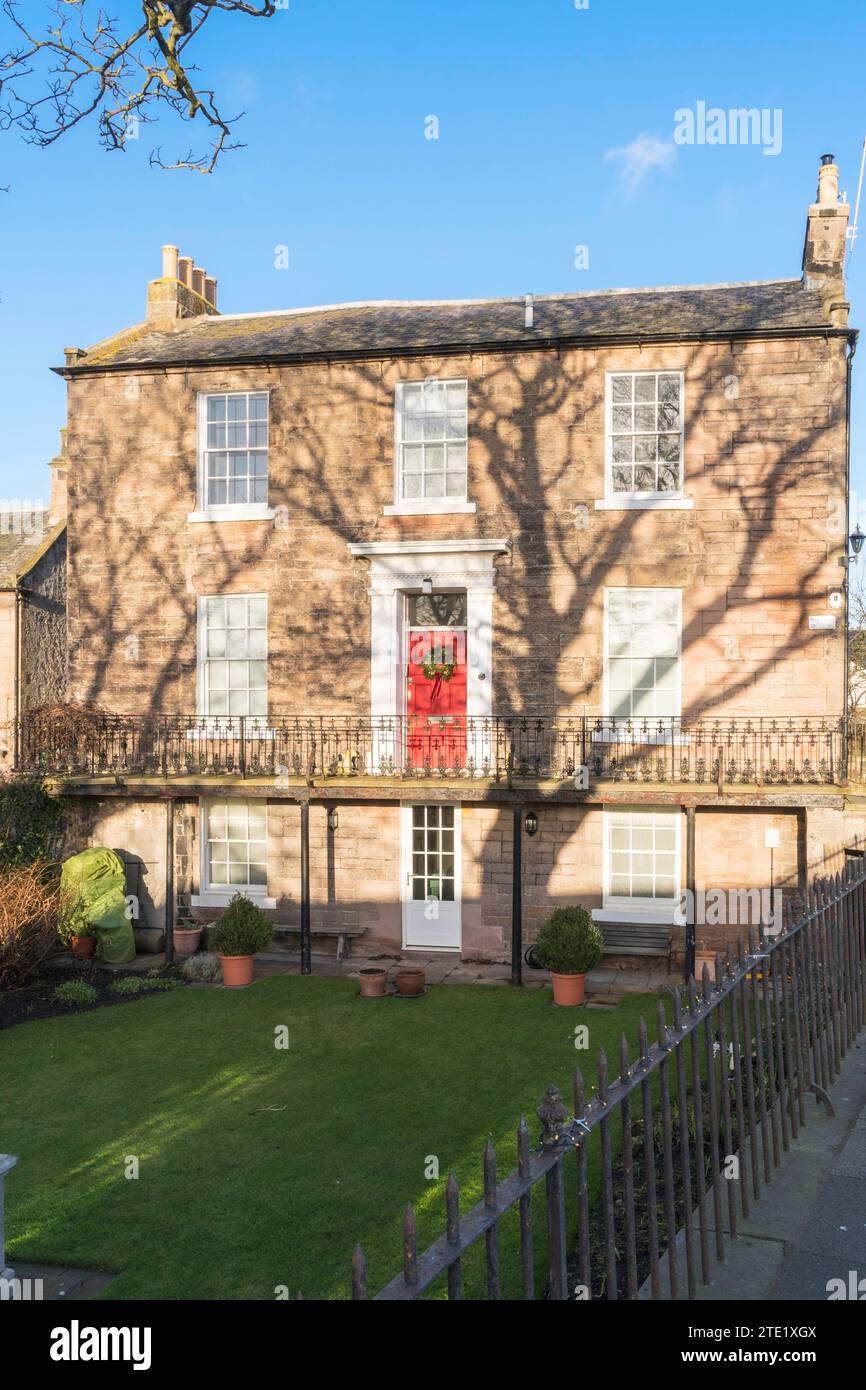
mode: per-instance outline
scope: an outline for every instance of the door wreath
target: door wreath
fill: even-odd
[[[449,681],[455,673],[456,663],[440,662],[431,659],[422,662],[422,670],[425,678],[436,682]]]

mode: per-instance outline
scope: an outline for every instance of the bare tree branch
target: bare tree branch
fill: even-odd
[[[233,128],[244,113],[224,117],[212,88],[199,83],[197,67],[188,60],[187,51],[210,17],[219,11],[267,19],[277,12],[276,0],[140,0],[142,21],[129,29],[89,0],[59,0],[48,6],[44,29],[33,28],[22,17],[20,0],[2,0],[2,13],[16,31],[16,45],[0,55],[0,129],[19,128],[30,143],[45,148],[86,119],[95,117],[102,143],[107,150],[125,150],[128,141],[138,138],[140,124],[156,121],[162,108],[189,122],[199,119],[210,135],[208,149],[200,154],[191,151],[166,165],[158,149],[151,154],[151,163],[163,168],[183,168],[202,173],[212,172],[222,152],[241,147],[231,139]]]

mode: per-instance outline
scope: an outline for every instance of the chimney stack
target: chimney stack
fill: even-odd
[[[60,448],[58,454],[49,464],[51,472],[51,485],[48,518],[49,527],[66,518],[67,510],[67,431],[65,427],[60,429]]]
[[[148,284],[147,309],[147,321],[160,330],[169,331],[176,327],[179,321],[216,314],[216,280],[208,276],[204,269],[194,264],[193,258],[180,255],[177,245],[167,244],[162,247],[162,277]]]
[[[850,205],[839,201],[839,172],[831,153],[821,156],[818,184],[817,201],[809,207],[802,267],[804,283],[807,288],[820,290],[825,301],[825,308],[834,326],[847,327],[849,305],[845,299],[844,272]]]

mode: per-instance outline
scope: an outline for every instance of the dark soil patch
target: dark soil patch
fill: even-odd
[[[132,1003],[159,995],[162,991],[145,986],[138,994],[124,995],[113,993],[109,987],[121,979],[130,977],[142,979],[141,973],[108,970],[98,964],[77,963],[42,970],[31,985],[18,989],[0,992],[0,1031],[24,1022],[91,1011],[104,1007]],[[94,1004],[73,1007],[55,1001],[52,996],[56,986],[70,980],[82,980],[97,989],[97,1000]],[[179,970],[160,970],[158,979],[174,979],[184,984],[188,984]]]

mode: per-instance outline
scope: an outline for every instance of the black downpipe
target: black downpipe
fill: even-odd
[[[846,367],[846,515],[844,549],[845,564],[844,659],[843,738],[843,774],[847,781],[849,770],[849,719],[850,679],[849,663],[850,657],[850,565],[848,537],[851,531],[850,504],[851,469],[851,407],[853,362],[857,346],[858,338],[856,333],[849,338],[849,350]]]
[[[174,964],[174,943],[173,939],[175,898],[174,877],[175,842],[174,837],[175,799],[170,797],[167,801],[166,822],[166,858],[165,881],[165,961],[168,966]]]
[[[301,954],[301,975],[311,975],[310,887],[309,874],[310,851],[309,840],[309,801],[303,800],[300,807],[301,825],[301,932],[300,936]]]
[[[687,900],[685,936],[685,955],[684,976],[686,983],[695,978],[696,958],[696,894],[695,889],[696,879],[695,856],[695,807],[686,807],[686,866]]]
[[[523,810],[522,806],[514,806],[513,811],[513,875],[511,944],[512,948],[511,971],[511,985],[522,985],[522,832]]]

